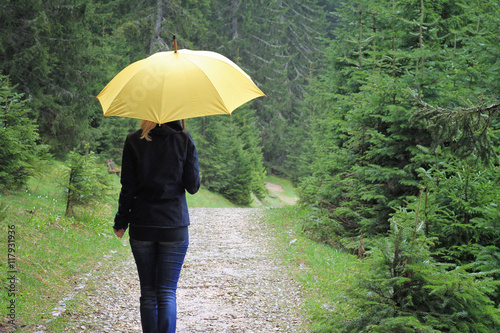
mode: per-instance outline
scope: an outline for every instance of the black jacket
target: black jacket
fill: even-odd
[[[140,139],[142,130],[129,134],[126,139],[123,152],[121,180],[122,187],[119,199],[119,207],[115,217],[114,230],[125,229],[131,224],[138,227],[157,228],[172,228],[185,227],[189,225],[189,217],[185,194],[186,189],[191,194],[197,193],[200,185],[199,169],[197,151],[191,136],[179,126],[178,122],[171,122],[156,127],[148,133],[152,140]]]

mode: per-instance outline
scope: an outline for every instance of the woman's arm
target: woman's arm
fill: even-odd
[[[130,210],[136,193],[137,175],[137,156],[135,156],[134,150],[131,144],[129,135],[125,142],[123,153],[122,164],[121,181],[122,187],[120,193],[118,205],[118,211],[115,216],[114,224],[113,228],[117,231],[121,229],[125,230],[128,228],[130,216]]]
[[[182,180],[185,189],[191,194],[195,194],[199,190],[200,184],[199,167],[198,156],[196,148],[191,136],[187,134],[188,138],[187,147],[187,155],[185,163],[184,163]]]

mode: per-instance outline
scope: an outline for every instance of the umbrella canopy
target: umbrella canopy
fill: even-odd
[[[101,104],[105,116],[117,116],[149,120],[160,124],[171,121],[218,114],[230,114],[234,109],[255,98],[265,95],[253,82],[249,76],[233,62],[220,54],[208,51],[196,51],[184,49],[182,50],[156,53],[149,57],[131,64],[116,75],[100,93],[97,97]]]

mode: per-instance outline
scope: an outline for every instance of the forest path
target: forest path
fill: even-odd
[[[204,208],[191,209],[190,244],[178,286],[178,315],[177,332],[193,333],[200,332],[234,333],[271,332],[302,332],[302,322],[299,310],[302,304],[300,289],[287,272],[288,268],[276,258],[275,236],[271,228],[260,220],[262,209]],[[123,260],[117,260],[116,255],[102,264],[98,274],[93,274],[82,291],[74,298],[78,301],[77,311],[64,314],[70,316],[70,324],[64,328],[64,332],[141,332],[138,306],[140,293],[135,264],[132,255],[128,254]]]

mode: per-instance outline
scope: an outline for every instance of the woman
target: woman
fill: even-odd
[[[122,187],[119,199],[119,206],[113,226],[116,235],[121,239],[128,226],[131,247],[137,266],[141,289],[140,306],[141,322],[144,333],[174,333],[176,325],[176,294],[177,284],[189,242],[188,233],[189,217],[185,194],[186,189],[191,194],[196,193],[200,186],[198,159],[196,148],[192,139],[188,132],[182,130],[181,122],[177,121],[159,125],[152,122],[142,120],[140,130],[127,136],[123,152],[121,183]]]

